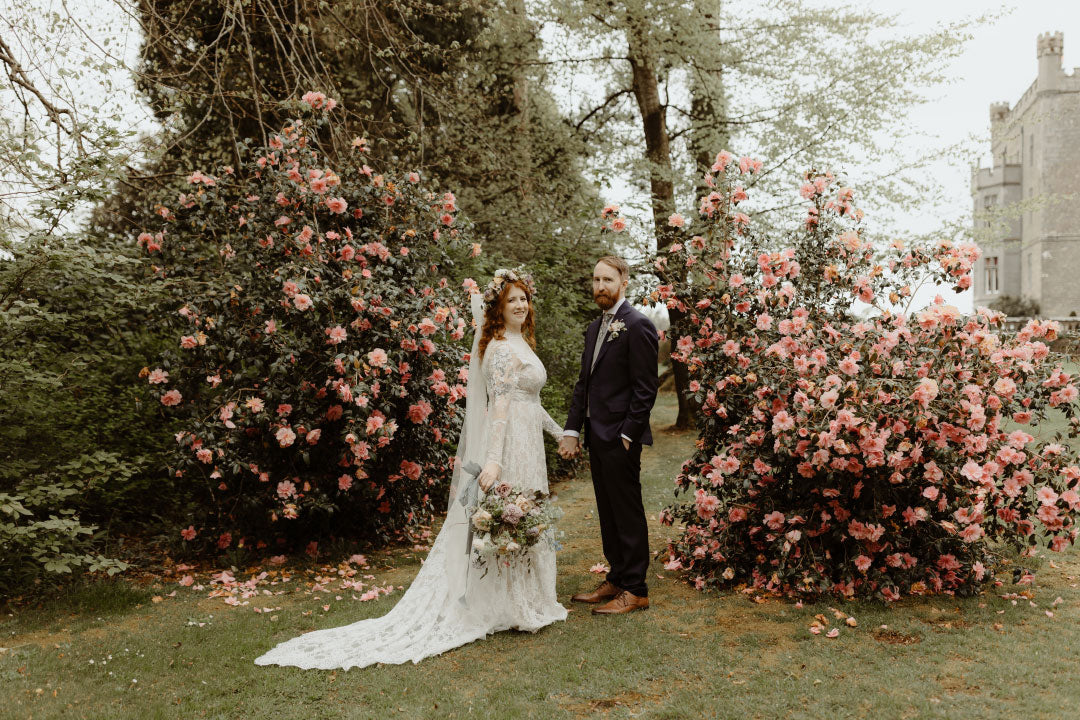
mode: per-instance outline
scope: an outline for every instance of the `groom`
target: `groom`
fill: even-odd
[[[594,300],[604,313],[587,327],[579,377],[575,387],[559,452],[565,458],[580,453],[579,436],[590,449],[590,461],[604,554],[611,568],[604,582],[592,592],[575,595],[573,601],[597,604],[593,614],[622,614],[649,607],[646,575],[649,563],[648,533],[640,486],[640,459],[643,446],[653,443],[648,418],[658,390],[657,362],[659,337],[653,324],[625,300],[630,268],[623,258],[609,256],[601,258],[594,268],[592,283]]]

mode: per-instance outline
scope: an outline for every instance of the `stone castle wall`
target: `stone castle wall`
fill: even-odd
[[[972,193],[977,225],[990,197],[995,207],[1021,209],[1020,214],[980,243],[984,254],[975,267],[974,288],[976,306],[988,304],[1004,293],[1036,300],[1043,316],[1061,317],[1080,312],[1080,113],[1080,68],[1068,74],[1062,67],[1063,35],[1057,33],[1040,35],[1037,41],[1038,76],[1014,107],[999,102],[991,106],[991,149],[994,161],[992,169],[976,169],[972,179]],[[986,266],[992,258],[997,258],[999,280],[997,292],[988,292]]]

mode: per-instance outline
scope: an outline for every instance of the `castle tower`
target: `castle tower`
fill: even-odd
[[[1062,60],[1063,56],[1063,33],[1059,32],[1051,33],[1047,32],[1039,35],[1037,39],[1038,74],[1037,87],[1039,91],[1051,91],[1059,89],[1059,81],[1063,74]]]
[[[999,102],[990,104],[990,117],[992,145],[995,143],[995,139],[1003,133],[1009,115],[1010,107],[1009,102]]]

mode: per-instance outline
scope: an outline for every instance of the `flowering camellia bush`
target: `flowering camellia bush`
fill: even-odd
[[[389,178],[364,165],[365,140],[354,140],[352,153],[332,168],[316,148],[314,128],[296,120],[257,151],[249,166],[212,175],[194,171],[176,209],[160,208],[164,229],[139,235],[155,274],[180,297],[176,348],[142,376],[166,412],[183,419],[172,475],[198,492],[202,511],[182,534],[184,540],[223,548],[308,541],[317,536],[386,537],[429,512],[450,475],[466,372],[460,343],[467,324],[456,304],[459,295],[443,276],[463,241],[453,194],[427,191],[416,172]],[[303,100],[321,114],[333,109],[333,101],[311,92]]]
[[[934,592],[970,594],[991,578],[1008,544],[1032,551],[1041,536],[1057,551],[1075,541],[1080,467],[1073,450],[1059,443],[1033,440],[1033,427],[1056,411],[1078,428],[1076,379],[1045,344],[1058,334],[1056,323],[1033,321],[1013,337],[996,332],[1003,315],[983,309],[966,317],[940,299],[914,316],[893,310],[921,279],[966,288],[977,249],[948,242],[909,248],[899,241],[876,251],[864,238],[853,192],[827,173],[808,173],[800,192],[809,204],[804,223],[779,246],[755,234],[744,210],[745,184],[761,163],[721,152],[708,176],[713,192],[702,198],[698,223],[671,216],[672,245],[654,261],[662,282],[652,299],[687,312],[689,333],[677,338],[675,353],[691,370],[690,390],[705,413],[697,450],[675,481],[681,500],[663,512],[663,522],[683,524],[681,536],[671,545],[667,569],[684,569],[698,588],[734,582],[785,595],[877,596],[891,602],[906,594]],[[849,309],[856,298],[873,307],[871,319],[857,319]]]

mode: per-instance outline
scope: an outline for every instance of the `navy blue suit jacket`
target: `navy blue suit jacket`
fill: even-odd
[[[625,326],[614,338],[610,329],[592,369],[592,360],[602,318],[598,317],[587,328],[579,378],[576,383],[565,429],[579,432],[587,445],[591,434],[605,442],[614,442],[624,435],[647,446],[652,444],[649,416],[657,394],[659,382],[657,372],[658,350],[658,335],[654,324],[625,300],[619,308],[612,322],[621,321]]]

